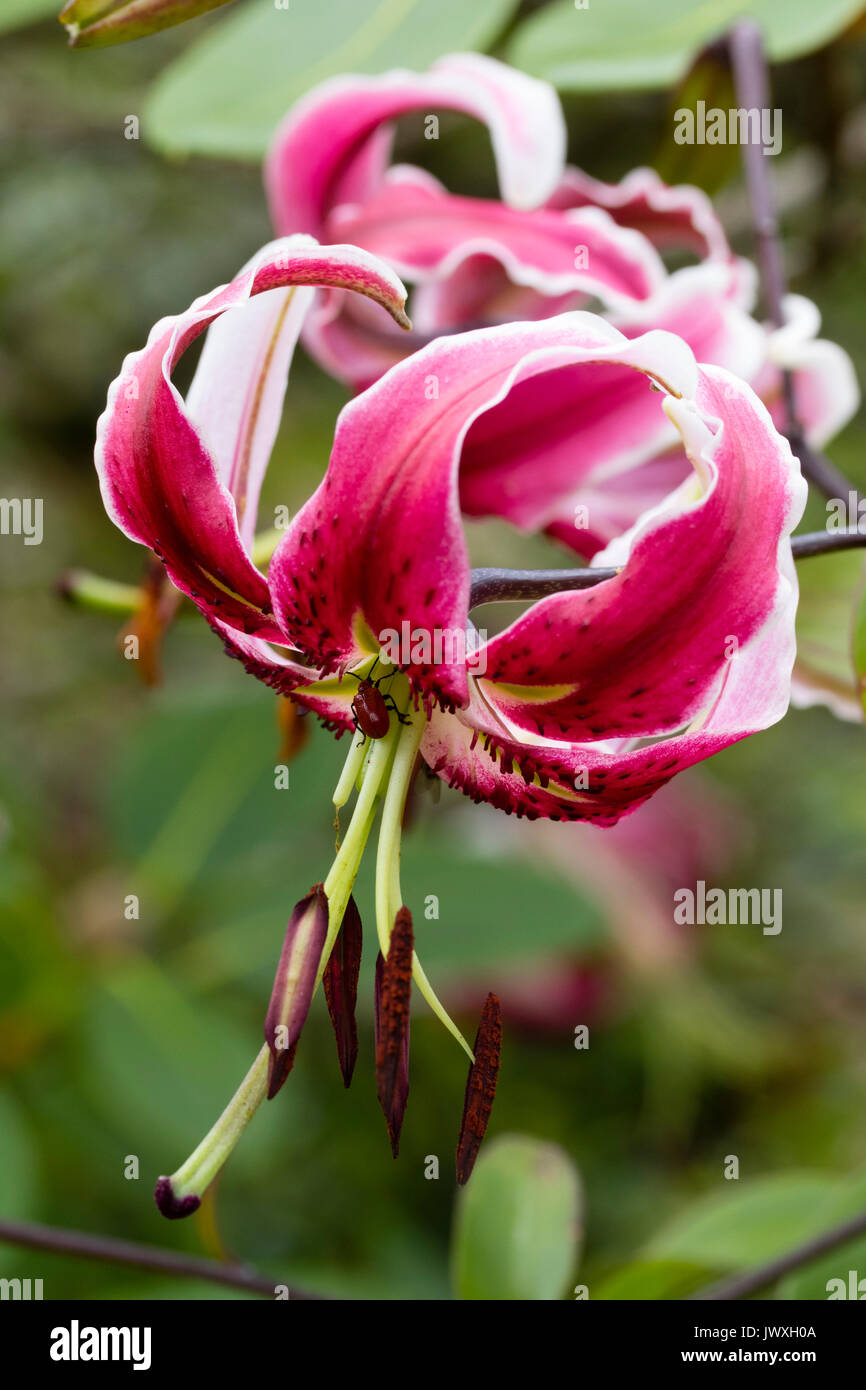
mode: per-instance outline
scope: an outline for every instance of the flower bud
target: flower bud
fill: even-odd
[[[67,28],[70,46],[84,47],[112,45],[148,36],[161,30],[199,16],[231,1],[229,0],[69,0],[59,15],[59,20]]]
[[[292,1067],[298,1040],[310,1006],[318,969],[328,930],[328,901],[321,883],[296,905],[288,924],[264,1026],[264,1036],[271,1054],[268,1077],[268,1099],[272,1099],[284,1083]]]

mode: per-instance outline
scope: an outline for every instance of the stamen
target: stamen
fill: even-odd
[[[409,1030],[413,948],[413,934],[411,913],[402,907],[396,916],[387,955],[379,954],[376,967],[375,1012],[377,1095],[386,1120],[393,1156],[398,1157],[400,1135],[408,1097]]]
[[[384,802],[378,846],[375,889],[377,930],[382,954],[387,955],[390,937],[390,927],[402,905],[402,894],[400,882],[400,845],[403,818],[408,790],[415,767],[418,750],[426,725],[426,718],[422,712],[416,710],[408,715],[409,721],[402,729]],[[413,977],[419,990],[431,1009],[464,1050],[471,1061],[475,1060],[472,1050],[438,998],[416,955],[413,955]]]
[[[333,804],[339,809],[346,804],[357,782],[362,765],[368,749],[368,741],[363,733],[359,728],[355,733],[347,758],[333,795]]]
[[[350,896],[334,948],[330,955],[323,977],[323,985],[328,1010],[336,1038],[338,1056],[345,1087],[349,1088],[358,1053],[358,1034],[355,1013],[357,997],[357,989],[362,950],[362,922],[354,897]]]
[[[243,1081],[217,1122],[181,1167],[169,1177],[160,1177],[154,1196],[161,1212],[170,1219],[185,1216],[196,1210],[203,1194],[232,1152],[247,1124],[267,1094],[270,1057],[269,1046],[264,1044]],[[395,720],[395,729],[384,739],[377,741],[371,755],[368,771],[343,843],[324,884],[329,910],[328,932],[316,975],[316,987],[321,979],[339,930],[375,814],[380,786],[389,769],[400,727]]]
[[[475,1062],[469,1067],[460,1132],[457,1145],[456,1166],[458,1184],[464,1185],[470,1176],[486,1131],[495,1096],[500,1061],[502,1032],[500,1002],[491,992],[487,997],[475,1041]]]

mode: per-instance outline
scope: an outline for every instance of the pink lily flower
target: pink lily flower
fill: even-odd
[[[296,104],[276,133],[264,170],[274,225],[280,232],[307,231],[321,239],[348,241],[375,251],[419,288],[417,311],[421,317],[418,338],[404,345],[339,295],[323,296],[304,333],[305,346],[333,373],[362,389],[421,340],[479,323],[539,316],[527,309],[542,295],[548,312],[558,312],[561,296],[611,303],[649,295],[665,278],[664,266],[648,239],[617,222],[600,207],[549,208],[543,205],[558,192],[563,178],[566,132],[558,97],[551,87],[490,58],[475,54],[455,54],[439,60],[426,75],[399,70],[376,77],[345,77],[325,82]],[[433,107],[454,110],[479,118],[490,131],[503,201],[453,196],[425,171],[406,166],[388,167],[394,120],[403,114],[429,112]]]
[[[289,527],[270,564],[268,608],[288,653],[277,651],[250,625],[220,615],[217,624],[229,648],[257,677],[310,707],[339,730],[356,727],[357,686],[343,672],[364,672],[401,633],[420,642],[421,656],[403,655],[415,707],[421,756],[431,770],[475,799],[521,814],[613,824],[679,771],[780,718],[787,707],[794,650],[793,621],[797,590],[788,536],[802,514],[806,489],[789,447],[750,388],[719,368],[698,365],[682,340],[656,330],[631,341],[596,316],[576,313],[535,324],[506,325],[433,342],[343,409],[325,481]],[[574,455],[613,459],[674,423],[692,478],[595,559],[622,572],[592,589],[545,597],[503,632],[474,648],[469,619],[469,567],[460,516],[463,482],[490,468],[508,482],[558,468]],[[436,654],[436,635],[465,639],[463,655]],[[395,678],[387,664],[379,685],[388,693]]]
[[[321,247],[302,236],[269,246],[231,283],[156,326],[144,350],[127,358],[98,427],[96,462],[108,512],[127,535],[151,548],[249,671],[339,731],[356,730],[333,801],[340,809],[359,786],[353,815],[330,871],[292,915],[266,1025],[266,1043],[222,1117],[182,1167],[158,1184],[159,1207],[171,1217],[192,1212],[256,1107],[289,1074],[304,1018],[336,944],[372,823],[381,807],[375,901],[381,959],[379,1092],[395,1151],[408,1092],[408,975],[471,1059],[457,1159],[459,1181],[466,1180],[489,1115],[498,1064],[499,1005],[489,998],[473,1052],[442,1006],[420,964],[400,886],[399,845],[407,795],[419,764],[476,800],[521,815],[613,825],[683,769],[781,718],[788,704],[797,588],[789,537],[805,506],[805,487],[791,450],[748,385],[718,367],[699,366],[686,342],[658,329],[630,339],[600,317],[582,312],[439,339],[394,368],[342,410],[326,478],[286,531],[264,576],[249,554],[256,497],[276,426],[291,352],[310,285],[353,287],[403,319],[403,287],[390,270],[355,247]],[[461,521],[461,477],[496,468],[519,484],[523,471],[562,468],[568,456],[615,457],[671,423],[678,429],[691,477],[597,559],[619,571],[592,589],[545,597],[489,641],[470,624],[470,563]],[[357,922],[328,989],[342,1070],[350,1074],[354,1048],[351,1015],[358,947]],[[180,355],[208,327],[208,339],[185,403],[170,380]]]
[[[820,318],[811,302],[791,295],[784,329],[767,329],[753,318],[757,279],[752,264],[734,256],[710,201],[698,188],[668,186],[650,169],[634,169],[620,184],[605,184],[564,163],[565,131],[554,89],[487,57],[451,55],[424,74],[393,72],[377,77],[345,77],[320,85],[292,109],[276,133],[264,171],[275,226],[363,246],[389,263],[412,288],[413,335],[401,335],[356,297],[330,292],[320,296],[304,327],[305,346],[330,373],[362,390],[391,365],[431,338],[484,324],[544,318],[599,302],[607,318],[630,339],[652,328],[668,329],[688,342],[698,360],[727,368],[751,383],[781,425],[781,371],[793,370],[798,410],[807,442],[820,449],[855,413],[860,399],[852,364],[843,349],[816,337]],[[571,548],[591,556],[682,482],[687,472],[672,426],[667,436],[644,440],[616,461],[574,458],[571,469],[525,477],[516,495],[493,474],[465,482],[463,501],[470,514],[503,516],[524,530],[544,529]],[[454,196],[420,168],[388,165],[395,118],[408,112],[425,113],[440,106],[482,119],[490,129],[502,201]],[[658,252],[685,248],[700,260],[669,275]]]

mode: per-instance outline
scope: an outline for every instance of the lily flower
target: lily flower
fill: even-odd
[[[541,297],[548,313],[600,299],[604,304],[648,296],[665,278],[664,265],[647,237],[619,224],[601,207],[545,207],[563,185],[566,129],[555,89],[493,59],[462,52],[441,59],[425,75],[398,69],[376,77],[350,76],[328,80],[298,101],[278,129],[265,164],[265,179],[274,224],[279,233],[308,232],[323,240],[348,241],[375,251],[416,287],[418,333],[403,344],[341,295],[323,295],[303,334],[306,348],[335,375],[361,389],[428,337],[486,322],[539,316],[532,306]],[[436,108],[457,111],[481,120],[490,131],[502,200],[462,197],[449,193],[424,170],[389,164],[395,119],[413,112],[420,119]]]
[[[243,543],[282,392],[288,349],[278,329],[294,310],[287,296],[297,283],[353,284],[400,315],[401,289],[367,253],[289,242],[270,248],[238,280],[156,327],[145,350],[127,359],[98,427],[97,464],[109,512],[130,537],[149,545],[251,673],[315,713],[336,732],[355,731],[333,802],[342,808],[358,788],[350,824],[320,889],[293,916],[268,1020],[291,1049],[336,944],[368,836],[380,811],[375,900],[384,1022],[379,1090],[395,1149],[405,1104],[404,1041],[406,960],[417,988],[473,1061],[457,1172],[467,1176],[492,1094],[497,1024],[488,1017],[481,1062],[440,1003],[413,948],[400,883],[400,838],[407,795],[420,764],[473,799],[523,816],[613,825],[683,769],[781,718],[788,704],[797,588],[789,537],[803,510],[806,488],[788,445],[749,386],[718,367],[699,365],[683,339],[658,330],[630,339],[598,316],[581,312],[439,339],[398,365],[343,409],[324,481],[281,537],[265,578],[253,565]],[[589,590],[548,595],[489,641],[470,624],[470,563],[461,520],[461,490],[492,470],[515,495],[538,472],[567,473],[575,456],[612,467],[674,426],[690,478],[595,559],[618,572]],[[294,1058],[275,1056],[268,1040],[232,1103],[190,1159],[158,1189],[166,1214],[184,1215],[223,1162],[251,1113]],[[184,348],[210,323],[210,335],[185,405],[169,377]],[[342,1069],[347,1072],[352,1032],[331,989]],[[275,380],[262,366],[277,356],[283,365]],[[395,922],[401,925],[396,957],[390,951]]]
[[[699,188],[667,186],[651,169],[635,169],[618,184],[606,184],[564,163],[565,131],[556,91],[492,59],[456,53],[437,62],[426,75],[395,70],[376,77],[341,77],[318,86],[292,108],[276,132],[264,170],[273,221],[280,232],[307,231],[327,240],[350,241],[382,257],[411,287],[412,335],[400,335],[357,298],[330,291],[320,296],[304,327],[304,345],[326,370],[360,390],[430,338],[487,324],[549,317],[599,303],[606,318],[630,339],[656,328],[676,333],[690,345],[698,361],[720,365],[750,382],[782,428],[782,371],[792,371],[798,416],[807,444],[820,449],[855,414],[860,397],[851,360],[839,346],[816,337],[821,319],[811,301],[789,295],[782,329],[767,328],[753,317],[758,281],[753,265],[733,255],[711,202]],[[625,531],[685,479],[687,468],[672,427],[667,440],[645,438],[614,471],[575,455],[570,473],[536,474],[513,498],[497,477],[475,480],[463,499],[470,514],[502,516],[524,530],[542,529],[587,557]],[[456,196],[420,168],[389,164],[395,119],[412,112],[426,123],[438,107],[469,113],[488,125],[502,200]],[[660,252],[688,250],[699,262],[667,273]]]

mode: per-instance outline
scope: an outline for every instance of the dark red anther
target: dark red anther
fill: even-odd
[[[390,716],[385,697],[375,683],[369,679],[365,678],[359,681],[359,686],[351,707],[357,726],[363,734],[374,739],[380,739],[386,736],[390,727]]]
[[[486,999],[473,1049],[475,1060],[470,1066],[467,1081],[462,1121],[458,1140],[456,1158],[457,1182],[463,1186],[469,1179],[485,1134],[495,1096],[500,1061],[502,1034],[500,1002],[491,992]]]
[[[355,1015],[358,979],[362,950],[362,923],[354,898],[350,896],[339,933],[323,976],[324,991],[328,1010],[335,1033],[339,1062],[345,1086],[349,1088],[358,1053],[358,1035]]]
[[[396,916],[386,958],[380,953],[377,959],[375,1001],[377,1095],[385,1117],[394,1158],[398,1156],[400,1136],[408,1095],[409,1034],[413,947],[413,932],[411,915],[407,908],[401,907]]]

